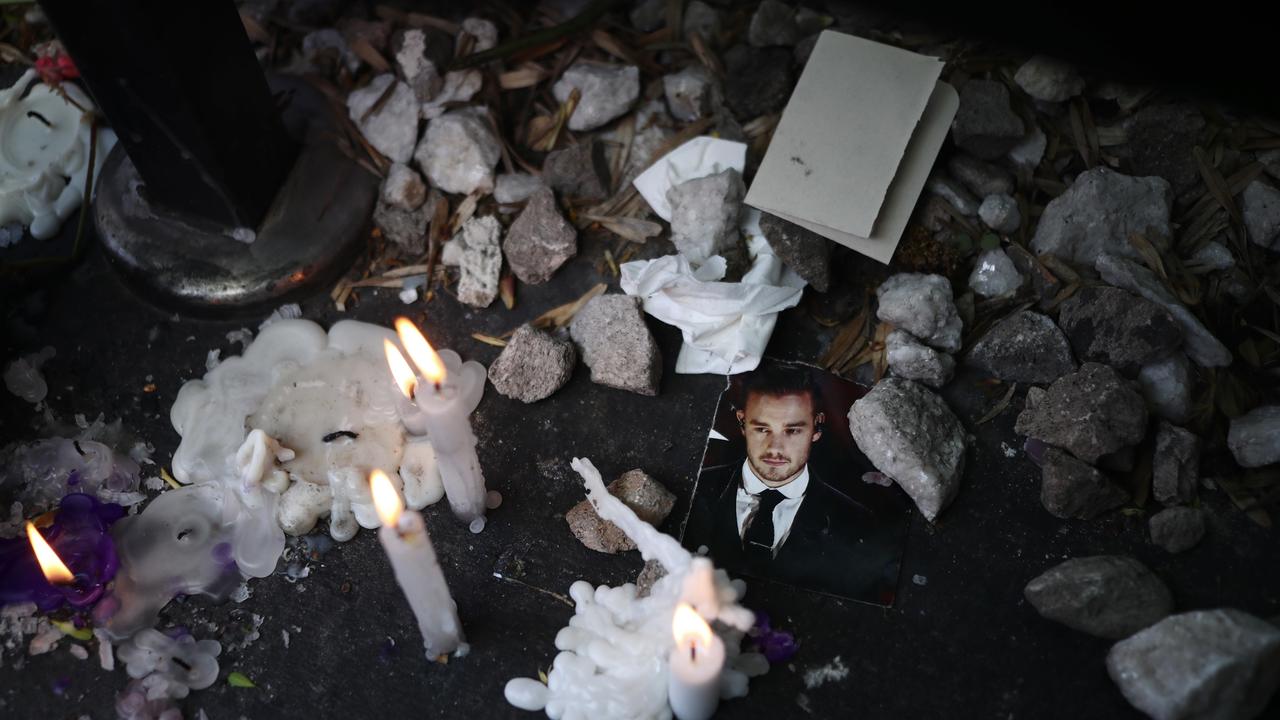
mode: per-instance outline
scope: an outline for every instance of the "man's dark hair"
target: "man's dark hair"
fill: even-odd
[[[752,393],[774,396],[808,394],[811,398],[815,414],[822,411],[822,398],[820,390],[811,370],[803,366],[782,364],[771,364],[747,374],[743,379],[735,403],[738,409],[745,410],[747,400]]]

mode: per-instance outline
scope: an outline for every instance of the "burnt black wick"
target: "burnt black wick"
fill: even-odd
[[[341,437],[347,437],[354,440],[359,438],[359,434],[355,432],[347,430],[339,430],[323,436],[322,442],[327,443],[331,442]]]
[[[52,124],[44,116],[37,112],[33,110],[29,110],[26,114],[28,117],[37,119],[39,121],[49,128],[52,128]]]

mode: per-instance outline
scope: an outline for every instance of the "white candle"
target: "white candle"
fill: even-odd
[[[669,656],[668,697],[672,712],[680,720],[706,720],[714,714],[720,700],[720,680],[725,660],[725,646],[693,608],[682,602],[676,607],[672,623],[676,643]]]
[[[458,355],[450,350],[434,351],[418,329],[404,317],[396,321],[397,333],[410,359],[420,374],[415,374],[393,343],[385,340],[384,347],[389,367],[401,395],[397,406],[402,422],[411,434],[428,436],[436,453],[437,464],[446,495],[455,516],[469,524],[474,533],[484,528],[486,506],[490,503],[476,449],[477,441],[468,419],[483,393],[486,374],[483,366],[474,362],[463,363]]]
[[[405,511],[401,499],[387,476],[376,469],[370,479],[374,504],[384,524],[379,531],[379,539],[387,554],[398,582],[418,621],[428,659],[433,659],[459,649],[463,644],[463,635],[455,604],[451,596],[421,515],[411,510]]]

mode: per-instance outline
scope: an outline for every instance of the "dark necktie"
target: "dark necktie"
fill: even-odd
[[[771,488],[763,491],[757,495],[758,504],[743,537],[744,550],[749,559],[756,564],[768,563],[773,557],[772,548],[775,534],[773,512],[776,507],[785,497],[780,491]]]

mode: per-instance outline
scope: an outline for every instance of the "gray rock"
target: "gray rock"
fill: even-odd
[[[639,468],[626,473],[608,485],[609,492],[633,510],[639,518],[655,526],[659,526],[674,507],[675,496],[659,483]],[[565,519],[574,535],[588,548],[603,553],[614,554],[636,549],[635,543],[616,525],[599,517],[589,500],[583,500],[565,513]]]
[[[768,213],[761,213],[760,228],[773,251],[784,263],[798,274],[819,292],[826,293],[830,284],[830,268],[833,243],[826,238],[803,227]]]
[[[797,43],[793,50],[793,55],[796,65],[803,66],[807,63],[813,51],[820,36],[820,33],[815,33],[804,38]]]
[[[1202,511],[1197,508],[1185,507],[1169,507],[1153,515],[1148,522],[1152,543],[1171,553],[1180,553],[1190,549],[1199,543],[1205,534],[1205,524]]]
[[[1280,684],[1280,630],[1263,620],[1235,609],[1191,611],[1170,617],[1114,645],[1106,656],[1107,671],[1129,703],[1155,720],[1243,720],[1259,716]]]
[[[1011,195],[1015,188],[1014,180],[1009,172],[998,166],[962,153],[955,153],[947,163],[947,168],[950,175],[960,182],[970,191],[979,198],[986,198],[992,195]]]
[[[736,61],[729,63],[725,86],[725,100],[735,117],[744,122],[766,114],[781,110],[786,103],[794,86],[791,70],[792,53],[785,48],[775,47],[771,48],[745,48],[736,56]]]
[[[510,226],[503,244],[503,252],[512,271],[521,282],[535,284],[546,282],[558,268],[577,253],[577,233],[575,228],[563,218],[556,204],[554,196],[550,189],[543,188],[532,195],[520,214]]]
[[[580,92],[580,99],[568,123],[569,129],[578,132],[596,129],[624,114],[635,104],[640,92],[639,71],[636,66],[621,66],[580,59],[567,69],[551,89],[557,102],[565,102],[576,87]]]
[[[739,276],[748,263],[746,249],[738,230],[738,217],[745,188],[740,174],[735,169],[727,169],[719,173],[686,181],[672,187],[667,191],[667,198],[671,206],[671,239],[678,252],[696,267],[715,255],[722,255]]]
[[[1034,170],[1040,164],[1047,149],[1047,136],[1037,127],[1033,127],[1030,132],[1008,151],[1006,158],[1020,169],[1028,171]]]
[[[933,175],[927,182],[926,188],[931,193],[945,200],[957,211],[963,215],[972,217],[977,214],[979,203],[978,199],[974,197],[958,183],[943,175]]]
[[[1066,560],[1030,581],[1023,594],[1041,616],[1085,633],[1106,638],[1123,638],[1159,622],[1172,611],[1172,596],[1165,584],[1146,567],[1133,558],[1122,556],[1093,556]]]
[[[1264,166],[1264,171],[1273,178],[1280,179],[1280,149],[1274,149],[1258,154],[1256,160]]]
[[[666,0],[642,0],[629,12],[629,18],[633,27],[643,33],[649,33],[657,30],[665,24],[666,14]]]
[[[604,144],[589,137],[571,146],[548,154],[542,166],[542,181],[549,187],[570,197],[590,201],[599,201],[608,197],[610,188],[610,170]]]
[[[1016,199],[1009,195],[1001,194],[987,196],[978,207],[978,214],[980,218],[988,227],[997,232],[1008,235],[1017,231],[1021,225],[1022,219]]]
[[[390,167],[381,188],[381,200],[386,203],[401,210],[412,211],[420,207],[426,198],[427,194],[427,187],[418,173],[405,164],[395,163]]]
[[[1003,249],[995,248],[981,252],[968,279],[969,287],[977,294],[985,298],[1001,297],[1013,294],[1024,283],[1024,279]]]
[[[1182,328],[1185,351],[1190,358],[1202,367],[1222,367],[1232,364],[1232,354],[1201,322],[1197,317],[1176,298],[1150,270],[1130,260],[1110,254],[1103,254],[1096,259],[1095,268],[1107,283],[1134,293],[1164,306]]]
[[[1036,99],[1047,102],[1063,102],[1080,94],[1084,88],[1084,81],[1076,72],[1072,66],[1059,60],[1042,55],[1037,55],[1025,62],[1015,73],[1014,80],[1027,94]]]
[[[1242,195],[1242,210],[1250,241],[1262,247],[1273,250],[1280,250],[1280,190],[1256,179],[1248,185]]]
[[[1246,468],[1260,467],[1280,461],[1280,405],[1257,407],[1247,414],[1231,419],[1228,435],[1228,445],[1238,464]]]
[[[1025,128],[1022,120],[1011,109],[1009,91],[1002,82],[978,79],[971,79],[960,88],[960,105],[952,127],[952,136],[957,146],[982,159],[990,160],[998,158],[1012,149],[1024,136]]]
[[[422,139],[414,153],[414,158],[426,174],[432,185],[447,193],[469,194],[476,191],[487,192],[493,188],[494,168],[501,156],[501,145],[483,108],[467,107],[448,112],[430,121]]]
[[[591,370],[592,382],[649,396],[657,395],[662,369],[662,364],[657,345],[645,324],[639,299],[631,296],[611,294],[598,296],[587,303],[577,314],[570,325],[570,332],[584,362]]]
[[[646,561],[636,580],[637,592],[637,597],[642,598],[649,596],[654,585],[660,580],[667,575],[667,571],[660,561],[655,559]]]
[[[1191,364],[1187,357],[1182,352],[1176,352],[1168,357],[1145,366],[1139,371],[1138,380],[1141,390],[1150,410],[1157,416],[1174,423],[1185,423],[1190,419],[1192,408],[1192,390],[1194,382]]]
[[[1018,244],[1008,244],[1004,249],[1019,273],[1030,280],[1032,297],[1037,299],[1038,306],[1041,310],[1050,311],[1058,306],[1056,299],[1061,293],[1064,287],[1063,282],[1047,269],[1036,256]]]
[[[957,495],[963,471],[966,433],[963,426],[941,398],[920,384],[904,379],[891,377],[881,381],[865,396],[854,402],[848,413],[851,433],[858,447],[881,473],[893,479],[910,496],[926,519],[932,521]]]
[[[714,111],[722,102],[721,93],[717,80],[703,65],[697,64],[664,76],[663,85],[665,98],[672,116],[684,122],[690,122],[712,115]]]
[[[488,376],[490,381],[502,396],[530,403],[547,398],[567,383],[571,376],[576,362],[576,352],[572,343],[564,339],[560,339],[526,324],[516,330],[499,356],[489,367]]]
[[[1066,452],[1049,446],[1044,452],[1041,462],[1042,475],[1041,500],[1043,507],[1051,514],[1058,518],[1088,520],[1121,506],[1131,499],[1127,491],[1112,482],[1104,474]]]
[[[545,187],[541,178],[525,173],[508,173],[497,176],[493,195],[495,200],[502,204],[511,204],[523,202],[539,190]]]
[[[1206,122],[1194,106],[1181,104],[1165,104],[1145,106],[1126,119],[1122,126],[1126,142],[1111,149],[1122,161],[1129,174],[1141,176],[1160,176],[1169,182],[1175,196],[1182,197],[1189,191],[1201,186],[1201,178],[1193,153],[1194,147],[1202,142],[1201,138]]]
[[[723,17],[721,11],[700,0],[694,0],[685,7],[683,19],[683,31],[686,37],[696,32],[706,40],[714,43],[723,31]]]
[[[418,103],[410,87],[397,80],[393,74],[387,73],[374,78],[368,85],[351,92],[347,99],[349,117],[372,147],[392,161],[398,163],[407,163],[414,152],[414,145],[418,138]],[[374,107],[390,86],[392,88],[387,99],[375,111]]]
[[[1199,270],[1207,271],[1226,270],[1235,266],[1235,259],[1230,250],[1222,242],[1211,241],[1195,252],[1188,260],[1188,264]]]
[[[961,346],[962,322],[955,304],[950,283],[944,276],[934,274],[900,273],[887,278],[877,289],[878,306],[877,318],[907,331],[932,347],[949,352],[957,352]]]
[[[1104,251],[1130,258],[1140,257],[1129,243],[1130,234],[1142,234],[1159,248],[1171,234],[1170,217],[1171,192],[1168,181],[1157,177],[1129,177],[1100,166],[1081,173],[1066,192],[1049,202],[1041,217],[1031,244],[1037,255],[1051,254],[1074,263],[1089,265]]]
[[[753,46],[759,47],[776,46],[793,46],[800,38],[800,32],[796,19],[795,9],[779,0],[763,0],[758,6],[750,21],[748,32],[748,42]]]
[[[1115,287],[1096,286],[1083,288],[1061,304],[1058,323],[1070,340],[1076,357],[1081,360],[1107,363],[1128,376],[1136,375],[1142,366],[1169,356],[1182,342],[1181,328],[1169,312],[1160,305]]]
[[[1153,495],[1160,502],[1166,505],[1189,503],[1195,500],[1199,477],[1200,455],[1200,440],[1194,433],[1161,421],[1158,426],[1153,464]]]
[[[458,298],[461,302],[480,308],[488,307],[497,295],[501,271],[502,255],[499,241],[502,231],[500,223],[493,216],[473,217],[466,221],[451,241],[458,248],[461,273],[457,289]]]
[[[979,369],[1005,382],[1037,383],[1041,384],[1054,382],[1063,376],[1076,370],[1077,366],[1066,338],[1050,318],[1028,309],[1013,314],[997,322],[973,346],[964,360],[965,364]]]
[[[885,339],[885,349],[888,366],[897,376],[923,383],[935,389],[940,388],[949,382],[954,374],[955,362],[951,356],[937,351],[922,344],[917,338],[902,330],[894,330]]]
[[[311,32],[304,36],[301,45],[303,58],[313,66],[320,65],[324,57],[330,57],[338,63],[346,67],[349,72],[354,73],[359,69],[361,61],[351,50],[343,35],[333,28],[326,28]]]
[[[435,204],[431,202],[422,203],[416,210],[407,210],[388,203],[385,199],[379,198],[373,216],[373,221],[387,239],[413,253],[425,252],[427,227],[434,213]]]
[[[431,29],[410,28],[397,32],[392,40],[392,49],[393,57],[405,82],[412,90],[418,103],[428,102],[438,94],[443,86],[443,79],[440,70],[446,66],[452,55],[453,40],[446,35],[442,41],[435,40],[439,37],[435,32],[428,34]],[[435,58],[428,56],[429,42],[432,46],[431,54]],[[437,50],[447,50],[447,55]]]
[[[1063,376],[1049,387],[1043,400],[1019,414],[1015,427],[1017,432],[1066,450],[1088,463],[1094,463],[1101,457],[1141,441],[1145,434],[1148,415],[1143,400],[1114,369],[1104,365],[1085,362],[1077,372]]]

